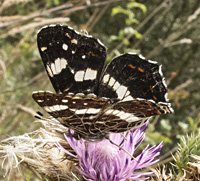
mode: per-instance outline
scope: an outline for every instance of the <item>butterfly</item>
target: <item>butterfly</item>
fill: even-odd
[[[105,64],[106,58],[106,48],[100,40],[88,35],[80,33],[68,26],[56,25],[50,25],[42,28],[38,33],[37,38],[38,48],[45,68],[51,82],[56,92],[54,93],[47,91],[34,91],[32,96],[36,103],[63,125],[73,130],[75,135],[83,139],[97,141],[109,137],[109,133],[118,133],[127,131],[141,126],[152,116],[172,113],[173,111],[167,97],[167,91],[166,87],[160,66],[155,61],[147,60],[140,55],[132,53],[127,53],[114,58],[108,65]]]

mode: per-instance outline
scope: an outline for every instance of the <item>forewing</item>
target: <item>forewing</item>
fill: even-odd
[[[98,40],[90,36],[80,34],[71,28],[67,26],[56,25],[54,26],[50,26],[44,27],[39,31],[37,39],[39,51],[43,61],[45,68],[53,86],[57,93],[61,92],[64,93],[70,92],[79,93],[77,92],[87,93],[94,92],[95,86],[97,85],[106,57],[106,50],[103,44]]]
[[[113,107],[105,113],[107,117],[112,123],[114,128],[126,127],[137,126],[140,122],[143,123],[143,120],[155,115],[168,114],[173,112],[170,103],[167,103],[167,91],[163,76],[162,77],[161,67],[155,62],[146,60],[142,57],[134,54],[125,54],[115,58],[107,67],[102,76],[99,88],[98,96],[103,97],[109,97],[113,102]],[[109,130],[112,127],[108,127]]]
[[[163,79],[160,66],[156,62],[152,62],[145,60],[140,56],[133,54],[125,54],[115,58],[108,66],[103,74],[98,94],[100,97],[108,95],[112,98],[116,98],[124,101],[131,100],[139,98],[150,100],[154,100],[156,102],[166,102],[166,96],[167,90],[165,85]]]

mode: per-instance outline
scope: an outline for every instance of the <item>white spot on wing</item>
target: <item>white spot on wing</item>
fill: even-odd
[[[56,111],[60,111],[61,110],[59,105],[56,105],[52,106]]]
[[[132,116],[132,117],[126,119],[127,122],[133,122],[141,120],[142,119],[136,116]]]
[[[53,24],[49,25],[49,27],[55,27],[56,25],[57,24]]]
[[[133,115],[135,114],[129,113],[125,113],[127,112],[111,109],[107,111],[106,110],[105,114],[110,115],[110,114],[113,115],[120,117],[119,118],[128,122],[133,122],[138,120],[141,119],[135,116]]]
[[[46,25],[44,26],[40,29],[39,29],[37,33],[38,33],[49,26]]]
[[[51,68],[52,72],[54,75],[58,73],[56,73],[55,64],[53,63],[51,63]]]
[[[63,44],[62,47],[65,51],[68,50],[68,45],[67,44]]]
[[[55,61],[55,63],[51,63],[51,69],[47,64],[47,70],[50,76],[53,77],[53,75],[59,74],[62,70],[63,69],[65,69],[68,63],[67,62],[64,58],[57,58]]]
[[[38,91],[33,91],[32,94],[38,94],[40,92]]]
[[[85,114],[85,113],[87,109],[79,109],[81,110],[76,110],[76,112],[74,113],[79,114]]]
[[[161,76],[163,76],[162,69],[162,65],[160,65],[159,68],[159,72]]]
[[[53,92],[49,91],[45,91],[48,93],[53,94]],[[43,90],[43,92],[44,92],[44,91]]]
[[[77,34],[80,34],[78,31],[74,30]]]
[[[63,103],[67,103],[69,101],[67,99],[63,99],[62,101]]]
[[[132,116],[133,115],[129,113],[125,113],[121,115],[120,118],[122,119],[126,119]]]
[[[145,60],[145,57],[140,54],[139,57],[144,60]]]
[[[92,80],[96,79],[97,73],[97,71],[95,70],[93,70],[89,68],[87,68],[85,75],[84,80]]]
[[[60,58],[57,58],[54,63],[55,63],[56,74],[59,74],[61,71]]]
[[[85,59],[86,57],[86,55],[82,55],[82,59]]]
[[[54,112],[68,109],[68,106],[64,105],[55,105],[53,106],[47,106],[43,107],[44,110],[48,112]]]
[[[52,110],[47,106],[43,107],[43,109],[47,112],[52,112]]]
[[[165,93],[164,97],[166,101],[169,101],[168,97],[168,93]]]
[[[137,53],[133,52],[128,52],[128,54],[133,55],[137,55]]]
[[[70,70],[73,75],[74,73],[74,69],[73,69],[69,67]]]
[[[37,100],[37,102],[42,103],[40,102],[44,102],[44,100]]]
[[[91,114],[98,114],[96,113],[100,112],[101,109],[89,108],[86,113]]]
[[[46,93],[42,90],[38,90],[40,91],[37,91],[37,93]]]
[[[127,87],[123,86],[120,86],[116,91],[117,94],[119,99],[122,99],[127,91]]]
[[[106,74],[103,78],[103,83],[107,83],[110,77],[109,74]]]
[[[83,81],[84,73],[86,72],[82,71],[78,71],[78,73],[77,71],[74,77],[76,81]]]
[[[111,77],[110,81],[109,81],[108,85],[112,87],[115,82],[115,79]]]
[[[46,50],[48,48],[46,47],[41,47],[41,50],[42,52]]]
[[[74,112],[74,110],[76,114],[87,114],[85,113],[90,114],[97,114],[101,109],[90,108],[88,109],[69,109]]]
[[[70,26],[67,27],[72,30],[74,29]]]
[[[70,41],[72,42],[70,43],[77,44],[77,40],[75,39],[74,39]]]
[[[118,110],[114,110],[113,113],[113,115],[117,115],[120,111]]]
[[[129,94],[130,96],[130,91],[127,91],[125,95],[126,98]]]
[[[119,82],[116,81],[113,87],[114,90],[117,90],[120,86]]]
[[[102,46],[105,47],[105,45],[98,39],[97,38],[98,43]]]
[[[122,101],[124,102],[125,101],[131,101],[135,99],[133,97],[129,95],[130,96],[125,97]]]
[[[48,64],[46,67],[46,69],[50,77],[53,77],[52,71],[50,67],[49,66]]]
[[[66,59],[62,58],[60,59],[61,69],[61,70],[66,68],[67,64],[68,64]]]
[[[64,110],[68,109],[68,106],[64,105],[60,105],[60,110]]]
[[[156,61],[148,60],[148,62],[153,64],[157,64],[157,62]]]

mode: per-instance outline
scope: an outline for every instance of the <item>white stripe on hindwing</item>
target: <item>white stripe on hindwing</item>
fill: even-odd
[[[142,118],[136,116],[132,113],[127,113],[123,111],[112,109],[110,109],[106,111],[105,114],[108,115],[113,115],[118,117],[123,120],[127,122],[133,122],[141,120]]]

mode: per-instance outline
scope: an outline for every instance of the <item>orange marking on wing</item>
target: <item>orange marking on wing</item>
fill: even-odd
[[[128,65],[128,66],[133,69],[137,68],[131,64]]]
[[[159,116],[161,113],[158,109],[156,112]]]
[[[138,67],[138,69],[140,72],[144,72],[144,70],[142,68]]]
[[[153,96],[154,100],[157,100],[157,97],[155,96]]]
[[[96,54],[94,54],[94,53],[90,51],[88,54],[94,56],[96,56]]]
[[[152,87],[151,85],[150,88],[150,89],[153,94],[154,91]]]
[[[72,42],[70,43],[77,44],[77,40],[75,39],[74,39],[70,41]]]
[[[64,34],[71,39],[71,37],[68,33]]]

